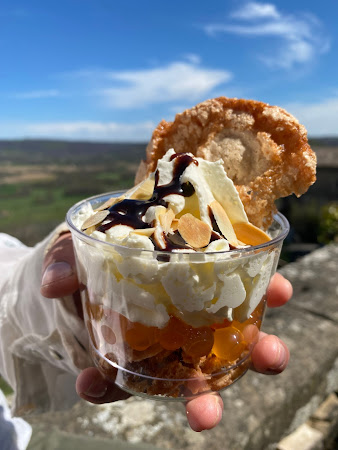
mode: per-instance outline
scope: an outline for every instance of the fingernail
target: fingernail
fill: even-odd
[[[279,343],[279,350],[274,366],[276,369],[280,369],[285,363],[286,357],[286,350],[284,346],[280,341]]]
[[[285,278],[284,284],[286,292],[287,292],[288,298],[291,298],[293,294],[293,287],[290,281],[286,279]]]
[[[222,406],[218,398],[216,397],[214,398],[215,402],[215,408],[216,412],[215,419],[213,426],[216,426],[219,422],[220,421],[222,416],[223,410]]]
[[[106,394],[107,390],[107,385],[103,378],[102,377],[98,377],[93,379],[91,383],[85,391],[81,393],[91,397],[100,398],[104,396]]]
[[[54,282],[70,277],[73,273],[72,267],[67,263],[65,262],[57,262],[48,266],[45,271],[43,275],[41,284],[42,286],[46,286]]]
[[[277,348],[278,348],[274,362],[271,366],[266,372],[268,374],[277,374],[284,370],[285,367],[287,362],[287,355],[288,357],[287,351],[283,343],[277,338],[275,339],[279,342],[277,342]]]

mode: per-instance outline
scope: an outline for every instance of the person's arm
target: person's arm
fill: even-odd
[[[30,424],[25,421],[21,418],[16,417],[12,417],[7,403],[6,398],[0,389],[0,441],[2,449],[6,449],[25,450],[29,443],[32,433],[32,428]]]
[[[48,302],[40,292],[42,267],[48,247],[55,244],[55,240],[66,228],[62,226],[33,248],[24,246],[14,239],[2,234],[0,241],[0,374],[15,391],[14,412],[17,416],[28,411],[39,411],[69,407],[77,400],[74,384],[77,374],[91,363],[86,348],[88,344],[86,333],[71,294]]]
[[[50,251],[45,260],[45,270],[41,288],[42,294],[46,297],[53,298],[63,295],[76,293],[79,286],[76,275],[72,242],[70,234],[62,237]],[[261,332],[259,341],[255,346],[252,353],[252,369],[265,374],[278,374],[286,368],[289,358],[289,352],[285,344],[276,336]],[[96,368],[88,367],[79,374],[76,383],[76,389],[79,396],[92,403],[99,404],[111,402],[129,397],[126,393],[110,382],[104,379]],[[220,394],[207,394],[196,398],[186,403],[187,418],[192,429],[196,431],[214,428],[222,418],[223,403]],[[267,295],[267,302],[269,307],[283,306],[292,296],[292,285],[278,273],[272,278]]]

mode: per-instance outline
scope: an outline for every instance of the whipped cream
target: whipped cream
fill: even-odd
[[[236,234],[236,224],[241,224],[254,234],[256,229],[249,222],[236,188],[225,172],[221,161],[209,162],[189,154],[177,154],[171,148],[158,163],[157,171],[144,182],[125,193],[116,203],[114,199],[102,210],[94,211],[89,201],[85,203],[73,219],[74,226],[96,240],[76,239],[74,243],[78,258],[80,281],[87,286],[91,303],[102,304],[123,315],[131,321],[162,328],[167,324],[172,313],[191,325],[197,327],[223,322],[224,318],[246,321],[264,295],[279,255],[272,251],[251,251],[250,246]],[[243,249],[242,253],[230,251],[235,249]],[[114,245],[102,245],[99,241]]]

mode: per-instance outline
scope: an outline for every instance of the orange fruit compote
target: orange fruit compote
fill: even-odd
[[[97,341],[98,337],[95,328],[100,327],[102,337],[106,344],[126,345],[134,351],[144,351],[155,345],[160,346],[164,351],[171,352],[182,351],[177,353],[177,357],[185,356],[193,359],[207,357],[216,357],[226,366],[238,360],[248,352],[258,340],[259,333],[265,305],[264,297],[246,321],[240,322],[236,320],[230,321],[226,318],[220,323],[216,323],[209,326],[193,327],[174,315],[170,315],[170,319],[164,328],[160,329],[153,326],[147,326],[138,322],[132,322],[122,315],[102,305],[86,304],[92,340]]]

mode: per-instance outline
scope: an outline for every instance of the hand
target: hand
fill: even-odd
[[[81,317],[81,309],[78,292],[79,285],[76,273],[74,253],[70,232],[61,236],[52,247],[46,256],[44,263],[41,290],[42,295],[48,298],[57,298],[72,294]],[[263,374],[278,374],[286,368],[289,360],[289,351],[285,344],[276,336],[260,332],[259,340],[252,352],[252,369]],[[111,402],[128,398],[128,394],[118,388],[115,384],[104,379],[96,368],[91,367],[84,370],[77,378],[76,389],[80,397],[92,403],[99,404]],[[217,394],[207,394],[190,400],[186,404],[186,411],[189,424],[194,431],[200,431],[213,428],[219,423],[222,417],[223,404],[221,396]],[[269,307],[278,307],[283,305],[292,297],[292,285],[281,275],[276,272],[270,283],[267,294],[267,303]]]

